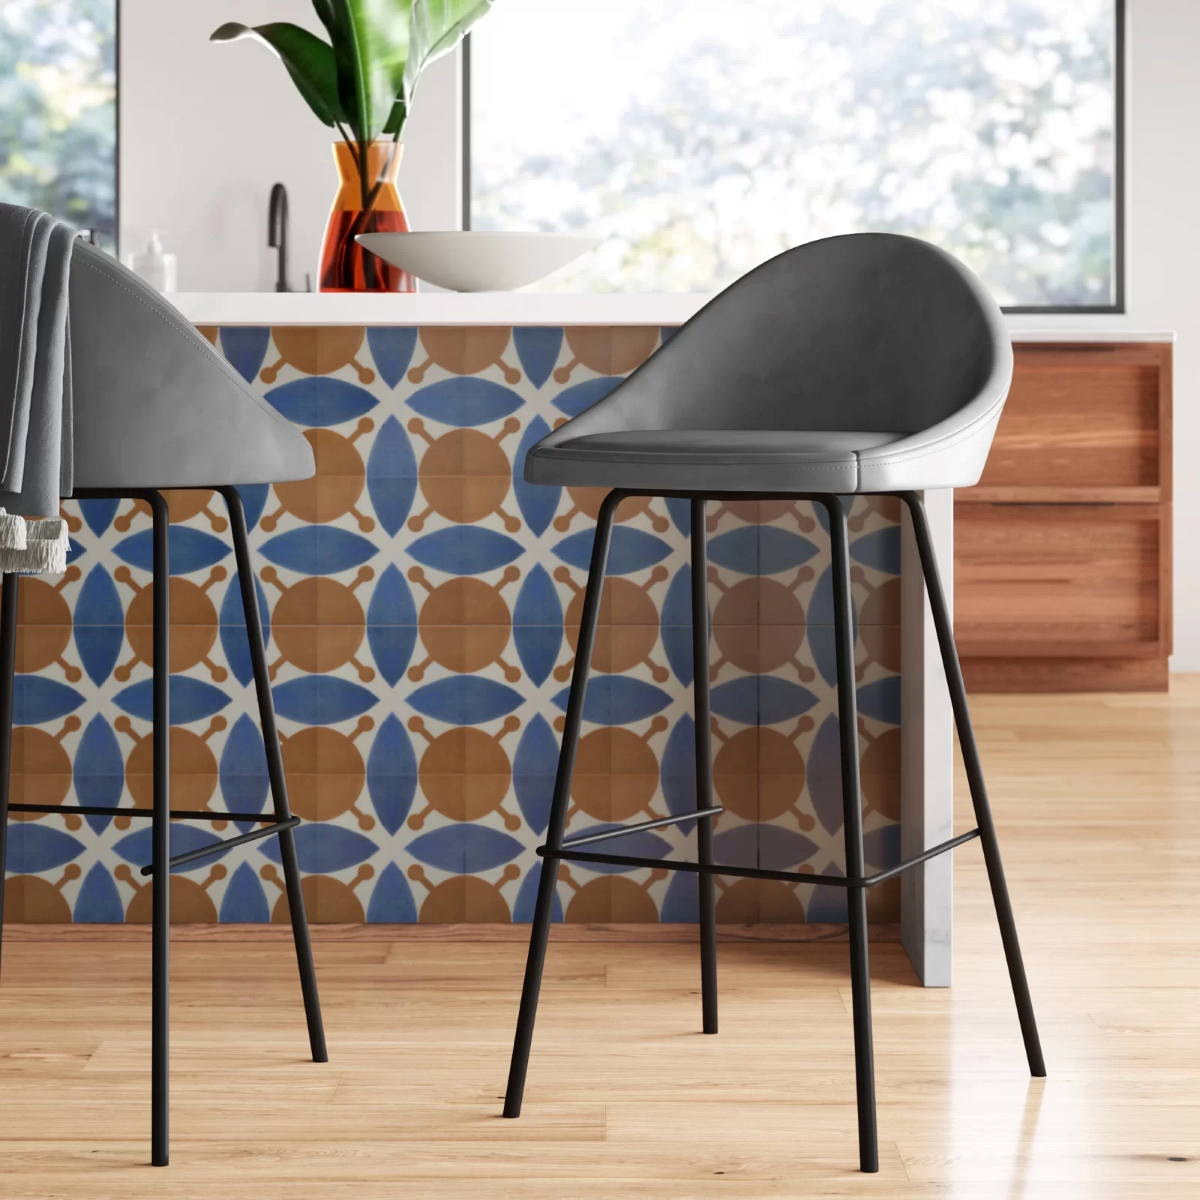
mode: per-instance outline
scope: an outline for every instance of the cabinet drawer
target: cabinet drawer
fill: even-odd
[[[1074,487],[1079,488],[1158,487],[1167,482],[1160,478],[1163,398],[1169,382],[1164,373],[1169,370],[1163,349],[1155,346],[1123,347],[1017,347],[1012,386],[980,484],[986,487]]]
[[[964,657],[1087,656],[1134,656],[1163,654],[1169,639],[1162,594],[1164,531],[1170,528],[1165,509],[1155,505],[1045,505],[957,503],[955,515],[955,623],[960,652]]]

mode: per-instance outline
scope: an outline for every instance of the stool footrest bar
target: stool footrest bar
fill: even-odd
[[[980,829],[976,828],[935,846],[912,858],[869,877],[866,886],[871,886],[885,881],[911,868],[958,847],[980,836]]]
[[[9,805],[9,811],[52,814],[67,813],[86,815],[117,816],[146,819],[153,818],[153,809],[147,808],[88,805],[59,805],[14,803]],[[188,819],[206,821],[228,820],[237,821],[250,821],[256,823],[273,823],[276,819],[273,814],[241,812],[216,812],[205,810],[170,810],[171,819]]]
[[[228,849],[277,834],[287,829],[294,828],[300,824],[300,818],[293,816],[287,820],[271,822],[266,828],[255,830],[174,856],[169,859],[169,867],[175,867],[220,853]],[[153,871],[153,864],[149,864],[141,868],[140,873],[144,876],[150,876]]]
[[[855,885],[855,881],[835,876],[830,877],[809,873],[801,873],[715,864],[709,866],[691,861],[577,851],[566,848],[556,852],[547,847],[539,847],[536,852],[540,857],[583,863],[593,862],[601,864],[656,869],[678,870],[698,874],[720,875],[732,877],[764,879],[847,887]],[[863,881],[858,881],[856,886],[864,886]]]
[[[719,864],[707,865],[690,861],[576,851],[566,842],[557,852],[546,846],[538,847],[536,853],[542,858],[654,869],[680,870],[697,874],[772,880],[847,888],[867,888],[875,885],[978,837],[977,828],[928,850],[887,870],[866,877],[825,876],[810,872],[791,872]]]
[[[580,835],[564,839],[563,847],[572,847],[615,839],[632,833],[680,824],[693,820],[716,817],[724,812],[723,806],[715,806],[680,815],[660,818],[631,825],[626,825],[594,833]]]

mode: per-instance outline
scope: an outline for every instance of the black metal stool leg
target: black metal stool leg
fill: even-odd
[[[910,512],[947,681],[977,824],[1031,1074],[1035,1077],[1045,1077],[1046,1069],[995,828],[970,715],[962,672],[929,525],[922,501],[916,493],[902,493]]]
[[[152,696],[153,800],[152,839],[153,888],[152,899],[152,1165],[165,1167],[169,1161],[169,1030],[170,816],[169,760],[170,717],[169,698],[170,669],[170,622],[169,515],[165,499],[158,491],[145,493],[143,497],[151,506],[153,517],[153,670]]]
[[[289,820],[291,816],[265,652],[262,623],[254,582],[243,503],[235,486],[218,488],[228,508],[251,658],[275,815],[279,821]],[[291,828],[280,831],[278,836],[312,1055],[314,1062],[327,1062],[328,1058],[315,973],[315,968],[293,833]]]
[[[854,613],[851,589],[846,508],[838,495],[824,501],[830,520],[838,692],[846,874],[860,879],[865,875],[857,720]],[[865,886],[847,888],[859,1136],[860,1170],[873,1173],[879,1170],[876,1119],[866,897]]]
[[[6,869],[6,847],[10,783],[17,616],[19,576],[15,574],[4,574],[0,592],[0,949],[2,945],[4,913],[4,888]]]
[[[546,839],[547,854],[543,859],[503,1114],[508,1119],[520,1115],[558,875],[559,859],[553,855],[562,845],[589,670],[596,635],[615,510],[622,496],[614,490],[608,494],[599,511],[592,551],[565,722]]]
[[[709,655],[709,617],[707,587],[706,501],[694,498],[691,502],[691,569],[696,781],[696,808],[705,809],[712,807],[712,766]],[[711,874],[701,873],[698,877],[701,956],[703,1032],[710,1035],[718,1033],[718,1004],[715,881]],[[698,862],[711,866],[714,860],[712,819],[697,821]]]

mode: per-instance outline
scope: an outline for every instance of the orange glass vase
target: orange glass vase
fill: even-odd
[[[373,142],[367,148],[367,176],[364,182],[351,146],[344,141],[335,143],[333,149],[339,177],[339,187],[328,220],[321,251],[319,271],[319,291],[324,292],[417,292],[414,276],[365,250],[354,239],[358,234],[380,232],[408,232],[409,223],[396,185],[402,147],[393,142]]]

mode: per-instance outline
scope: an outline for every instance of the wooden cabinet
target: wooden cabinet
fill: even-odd
[[[1163,343],[1017,344],[1013,384],[980,485],[955,493],[955,632],[968,686],[977,691],[1166,690],[1171,634],[1171,344]]]

